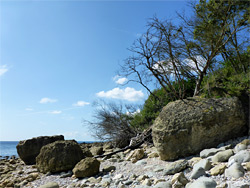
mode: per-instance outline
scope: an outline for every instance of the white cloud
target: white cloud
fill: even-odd
[[[130,113],[132,112],[127,111],[126,114],[129,115],[133,116],[141,112],[141,110],[139,109],[135,110],[137,111]]]
[[[7,65],[0,65],[0,76],[1,76],[7,72],[8,70]]]
[[[35,109],[29,108],[24,109],[27,111],[33,111]]]
[[[44,98],[43,97],[40,101],[41,104],[50,103],[58,102],[57,101],[57,99]]]
[[[54,111],[49,112],[52,114],[61,114],[62,112],[63,111],[56,110]]]
[[[138,91],[133,88],[127,87],[125,89],[115,88],[106,92],[104,91],[98,92],[96,95],[99,97],[109,98],[125,100],[130,101],[137,101],[143,98],[144,96],[143,92],[141,91],[142,90]]]
[[[81,107],[91,104],[88,102],[82,101],[78,101],[74,104],[72,105],[74,106]]]
[[[120,84],[121,85],[127,82],[129,80],[127,78],[119,76],[120,75],[115,75],[117,76],[113,77],[113,81],[114,80],[116,84]]]
[[[172,76],[175,76],[175,73],[172,61],[170,60],[161,60],[163,61],[159,61],[153,65],[153,69],[154,69],[160,72],[161,73],[166,73]],[[195,62],[191,59],[187,59],[189,58],[185,59],[181,62],[181,65],[185,67],[189,70],[195,75],[199,72],[198,71]],[[205,65],[206,60],[201,56],[195,56],[194,58],[196,59],[198,68],[202,70]],[[178,65],[178,59],[176,59],[176,61],[175,65],[176,65],[178,69],[180,65]]]
[[[127,78],[123,77],[124,78],[119,78],[116,82],[116,83],[121,85],[127,82],[129,80]]]

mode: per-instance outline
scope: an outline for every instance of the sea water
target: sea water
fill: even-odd
[[[7,156],[11,156],[13,155],[18,156],[17,152],[16,147],[19,142],[17,141],[0,141],[0,156],[4,157]],[[82,142],[89,143],[94,143],[90,141],[78,141],[78,143],[84,143]]]
[[[18,156],[16,148],[16,146],[18,143],[18,141],[0,141],[0,156],[4,157],[5,156],[11,156],[13,155]]]

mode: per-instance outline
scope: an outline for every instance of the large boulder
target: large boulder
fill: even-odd
[[[241,103],[238,98],[234,97],[232,98],[209,99],[191,98],[183,100],[179,100],[172,102],[165,106],[155,121],[152,130],[153,142],[157,149],[162,160],[172,160],[176,159],[200,152],[202,149],[216,147],[218,144],[233,138],[246,134],[247,128],[243,110]]]
[[[42,148],[39,155],[37,156],[36,160],[36,164],[39,171],[43,173],[50,172],[54,173],[55,172],[65,171],[72,170],[77,163],[82,159],[84,158],[83,152],[82,152],[81,148],[77,142],[73,140],[67,140],[65,141],[57,141],[53,143],[47,145],[43,147]]]
[[[32,165],[36,163],[36,158],[40,152],[40,149],[44,146],[48,144],[52,143],[59,140],[64,140],[64,136],[62,135],[56,135],[54,136],[44,136],[36,137],[31,139],[25,140],[20,141],[16,147],[17,148],[17,152],[20,158],[28,165]]]

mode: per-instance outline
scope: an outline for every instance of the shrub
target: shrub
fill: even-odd
[[[141,131],[148,127],[152,125],[154,121],[161,111],[163,107],[167,105],[168,103],[172,101],[173,98],[162,88],[161,89],[157,89],[153,91],[153,94],[149,95],[148,99],[145,102],[141,111],[141,112],[136,114],[131,122],[131,126],[135,128],[137,131]],[[189,81],[185,81],[185,97],[189,97],[193,95],[195,86],[195,80],[187,80]],[[177,90],[178,86],[176,83],[175,83],[173,83],[174,86]]]

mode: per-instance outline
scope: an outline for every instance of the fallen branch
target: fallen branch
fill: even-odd
[[[147,139],[151,136],[151,128],[147,130],[146,133],[148,133],[147,135],[143,137],[143,139],[139,142],[137,144],[133,145],[126,146],[126,147],[116,151],[106,154],[94,156],[94,158],[102,158],[107,156],[108,157],[109,157],[117,153],[125,151],[129,149],[133,150],[137,148],[142,145],[145,141]],[[145,134],[145,132],[144,132],[140,135]]]

